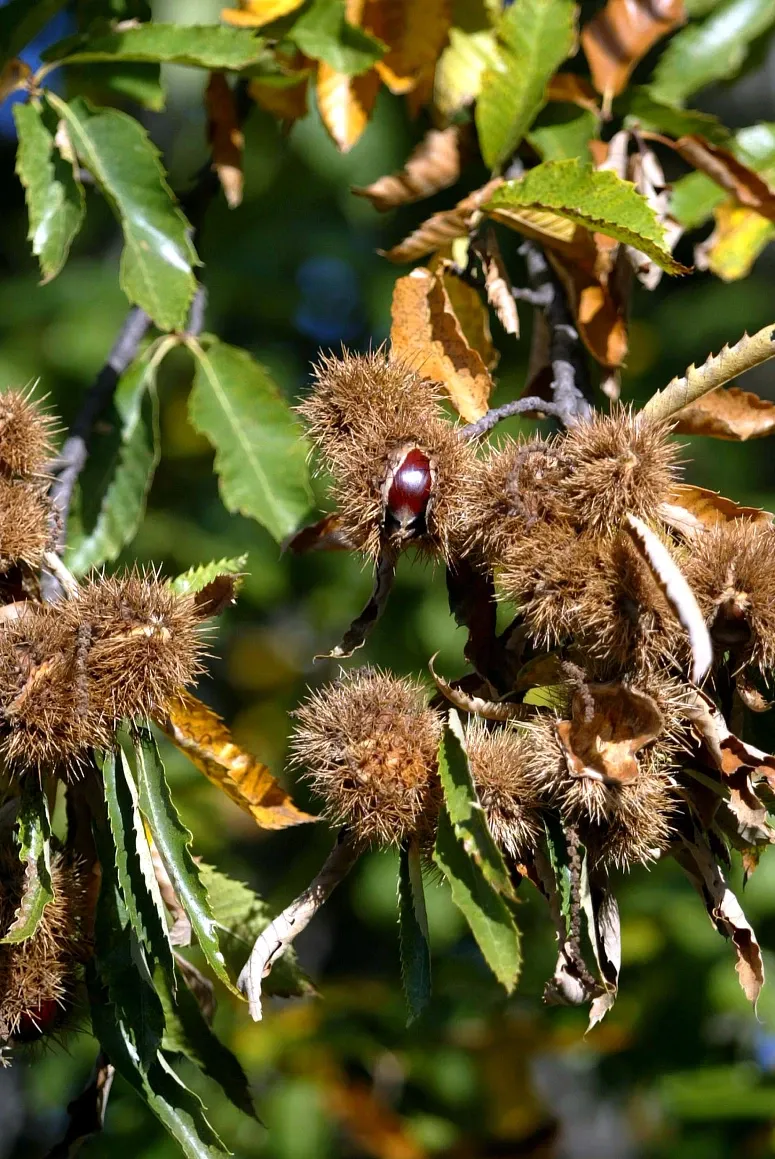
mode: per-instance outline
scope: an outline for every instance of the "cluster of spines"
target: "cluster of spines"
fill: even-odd
[[[388,541],[399,549],[410,542],[447,560],[457,549],[463,518],[461,503],[463,486],[473,455],[440,405],[438,386],[381,350],[367,355],[345,354],[342,358],[324,357],[314,371],[314,386],[299,409],[308,426],[309,434],[332,478],[331,494],[338,510],[342,535],[355,548],[375,559]]]
[[[91,954],[91,932],[89,928],[89,891],[82,866],[61,850],[55,850],[51,858],[51,879],[53,898],[45,907],[34,933],[21,942],[0,944],[0,1040],[13,1045],[32,1042],[57,1031],[66,1021],[74,1002],[83,964]],[[16,848],[11,846],[4,849],[0,859],[0,927],[5,932],[10,928],[21,901],[24,873]]]
[[[44,471],[52,456],[53,421],[26,392],[8,389],[0,395],[0,567],[4,570],[15,564],[37,567],[50,545],[52,534],[51,508],[47,494],[48,480]]]
[[[4,625],[0,637],[0,752],[15,771],[77,768],[91,749],[110,746],[118,723],[124,718],[159,717],[179,690],[194,680],[200,668],[203,649],[201,619],[193,597],[177,595],[155,575],[135,572],[119,577],[102,577],[87,581],[72,599],[53,605],[26,603],[18,616]]]

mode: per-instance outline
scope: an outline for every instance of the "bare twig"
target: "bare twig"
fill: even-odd
[[[480,419],[459,429],[461,438],[469,440],[481,437],[501,421],[513,416],[532,412],[556,417],[562,421],[568,416],[564,406],[553,402],[549,402],[536,396],[533,396],[512,401],[500,407],[489,411]]]
[[[104,1052],[100,1052],[97,1058],[92,1076],[82,1093],[68,1105],[69,1123],[65,1136],[48,1154],[47,1159],[70,1159],[78,1153],[85,1142],[92,1136],[101,1132],[103,1128],[105,1113],[114,1075],[114,1068]]]
[[[342,830],[334,847],[320,871],[307,889],[280,914],[272,922],[257,939],[249,958],[238,979],[238,985],[248,999],[251,1017],[257,1022],[262,1018],[261,992],[263,978],[268,975],[274,963],[308,924],[353,866],[362,852],[362,847],[351,832]]]

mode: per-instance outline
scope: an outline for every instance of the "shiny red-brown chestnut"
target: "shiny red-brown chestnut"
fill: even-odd
[[[392,473],[386,497],[386,518],[405,533],[424,530],[425,517],[433,486],[433,477],[430,460],[426,454],[416,447],[407,452],[399,462]]]
[[[42,1000],[38,1005],[22,1012],[17,1027],[12,1036],[13,1041],[20,1043],[31,1043],[51,1032],[57,1025],[63,1012],[62,1007],[53,997]]]

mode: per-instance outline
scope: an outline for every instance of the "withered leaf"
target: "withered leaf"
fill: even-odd
[[[671,526],[687,534],[734,519],[744,519],[754,522],[772,522],[772,514],[761,509],[743,506],[709,489],[687,484],[674,484],[669,499],[660,509],[661,518]]]
[[[336,71],[321,60],[318,66],[316,89],[318,107],[323,124],[340,152],[346,153],[356,144],[366,127],[373,111],[380,84],[379,76],[373,70],[359,76],[350,76]]]
[[[236,592],[240,579],[239,575],[229,574],[217,575],[213,580],[198,591],[193,596],[195,608],[198,615],[205,619],[218,616],[230,605],[234,602]]]
[[[588,61],[595,88],[609,99],[623,91],[634,68],[657,41],[682,25],[687,20],[683,0],[608,0],[607,5],[586,24],[581,33],[581,44]]]
[[[488,310],[478,290],[458,275],[455,265],[452,261],[436,255],[429,264],[429,268],[442,282],[451,307],[466,341],[479,355],[488,370],[493,370],[498,363],[499,353],[493,343]]]
[[[227,726],[213,711],[189,693],[181,692],[178,698],[170,704],[167,717],[155,722],[199,769],[232,800],[253,817],[259,827],[274,830],[318,820],[297,808],[289,795],[274,778],[267,767],[235,743]]]
[[[704,748],[715,767],[724,778],[732,776],[741,768],[747,768],[759,779],[765,778],[771,785],[775,785],[775,758],[738,738],[731,732],[722,714],[712,699],[700,689],[694,688],[688,696],[684,712],[698,738],[703,742]]]
[[[555,728],[564,752],[568,768],[572,775],[608,782],[628,783],[638,778],[639,766],[636,755],[646,745],[655,740],[664,727],[663,717],[655,701],[645,693],[622,684],[587,684],[584,689],[574,694],[570,721],[560,721]]]
[[[303,0],[241,0],[239,8],[225,8],[221,10],[221,19],[225,22],[234,26],[258,28],[293,12],[302,6]]]
[[[207,131],[212,157],[212,165],[217,175],[229,208],[235,208],[241,203],[243,194],[243,171],[242,162],[244,139],[239,123],[234,95],[223,72],[211,72],[205,91],[205,103],[208,127]]]
[[[400,243],[387,251],[380,251],[385,258],[396,263],[407,263],[417,260],[467,234],[481,205],[488,200],[494,191],[502,182],[502,178],[497,177],[459,202],[453,209],[437,213],[425,221],[411,234]]]
[[[369,186],[351,188],[354,194],[368,199],[377,210],[385,212],[398,206],[425,199],[454,184],[459,177],[464,154],[470,143],[467,126],[454,125],[442,130],[431,129],[410,155],[404,168],[396,174],[383,176]]]
[[[495,311],[499,321],[506,333],[519,337],[519,319],[516,302],[512,290],[511,280],[500,250],[495,232],[488,227],[477,247],[477,252],[481,260],[485,278],[485,287],[488,301]]]
[[[338,513],[333,512],[295,533],[284,543],[283,549],[297,555],[320,550],[331,550],[336,551],[351,550],[351,545],[343,536],[340,529],[341,519]]]
[[[451,7],[448,0],[423,0],[422,4],[414,0],[367,0],[363,15],[363,27],[389,47],[388,53],[375,64],[376,72],[389,90],[398,96],[413,91],[435,65],[448,37],[451,20]]]
[[[600,113],[599,98],[594,88],[583,76],[573,73],[560,72],[550,79],[545,92],[546,100],[550,102],[571,103],[598,114]]]
[[[568,296],[580,334],[585,346],[599,364],[608,368],[617,368],[623,364],[628,348],[628,335],[625,315],[607,286],[580,264],[567,261],[558,253],[548,248],[547,255]]]
[[[684,230],[670,214],[670,188],[665,179],[663,171],[655,153],[641,142],[641,149],[628,158],[628,175],[653,210],[663,229],[667,247],[672,253]],[[649,290],[654,290],[661,280],[664,271],[647,255],[631,246],[627,246],[624,251],[640,282]]]
[[[692,135],[680,138],[673,147],[690,165],[704,173],[733,196],[738,203],[754,210],[762,216],[775,221],[775,189],[764,177],[740,161],[729,151],[719,146],[711,144],[700,136]]]
[[[775,432],[775,403],[761,398],[753,393],[733,387],[719,389],[704,396],[677,413],[675,431],[682,434],[695,434],[736,441],[764,437]]]
[[[718,930],[732,940],[737,956],[736,972],[745,995],[755,1006],[764,983],[764,968],[760,948],[753,929],[744,914],[737,898],[728,885],[703,835],[695,831],[693,839],[682,838],[682,848],[675,851],[674,855],[705,903],[709,915]]]
[[[454,311],[443,279],[425,268],[418,268],[396,282],[393,295],[392,310],[391,341],[393,352],[427,377],[441,383],[458,412],[466,422],[475,421],[487,412],[492,379],[479,353],[469,345]]]

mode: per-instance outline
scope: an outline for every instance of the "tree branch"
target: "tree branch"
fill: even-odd
[[[461,437],[467,440],[478,438],[490,430],[502,420],[515,415],[534,412],[552,416],[564,421],[567,416],[566,408],[555,402],[549,402],[536,396],[531,396],[510,402],[487,412],[482,418],[461,428],[459,433]]]

